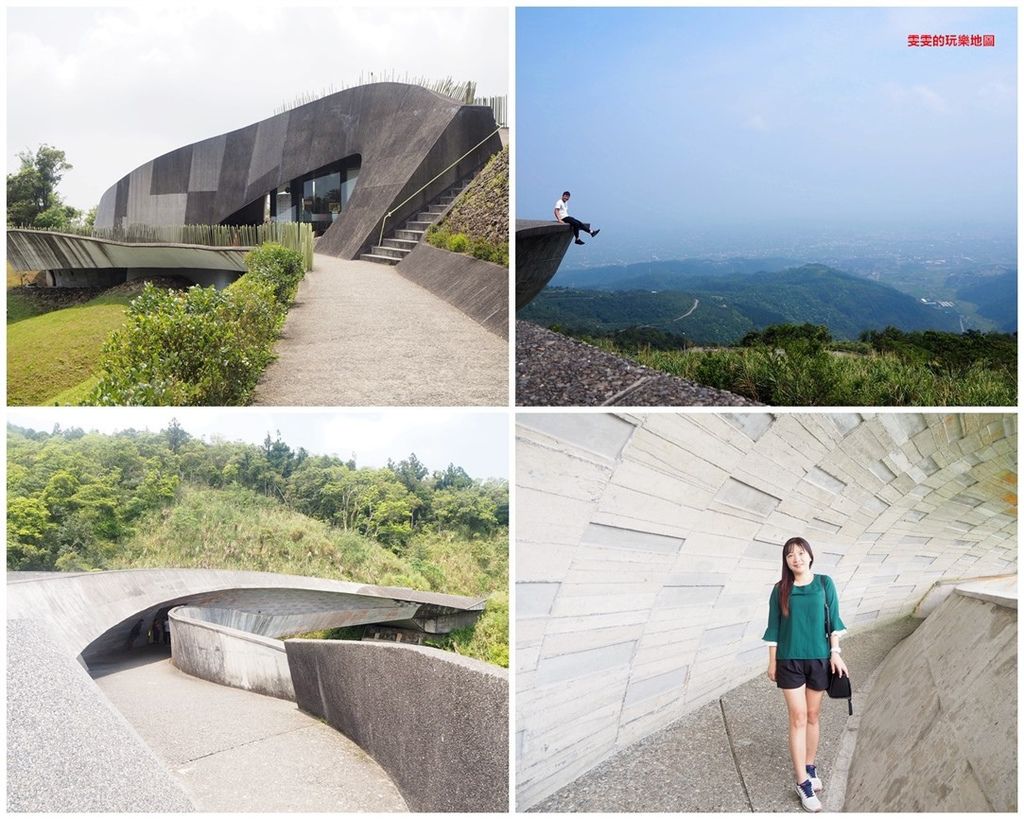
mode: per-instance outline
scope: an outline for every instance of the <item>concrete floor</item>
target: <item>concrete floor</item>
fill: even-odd
[[[788,716],[780,690],[763,674],[612,757],[529,810],[539,812],[803,812],[794,787],[788,748]],[[821,735],[817,763],[825,788],[820,797],[826,811],[841,810],[847,772],[840,757],[848,725],[846,702],[824,698],[820,717]],[[921,623],[905,617],[843,639],[844,656],[851,671],[855,715],[858,707],[858,684],[863,684],[891,650]]]
[[[320,812],[384,812],[407,811],[406,803],[389,777],[365,752],[337,731],[298,710],[294,703],[218,685],[183,674],[171,665],[165,649],[153,646],[90,669],[98,685],[177,780],[199,811]]]
[[[418,406],[506,405],[508,400],[508,343],[447,303],[383,265],[316,255],[313,270],[305,275],[274,351],[278,357],[266,370],[256,390],[254,404],[284,406]]]

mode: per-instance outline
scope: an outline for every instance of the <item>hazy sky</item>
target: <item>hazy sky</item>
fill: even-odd
[[[58,423],[64,428],[74,427],[107,433],[130,428],[153,431],[165,428],[174,417],[185,430],[208,441],[215,435],[231,441],[261,444],[268,432],[275,438],[278,430],[291,448],[305,447],[310,453],[335,455],[347,459],[355,452],[358,465],[384,467],[388,459],[399,461],[413,452],[431,470],[443,469],[452,462],[462,467],[474,478],[508,478],[509,419],[505,411],[486,412],[425,408],[391,409],[381,412],[277,410],[250,408],[215,409],[209,408],[132,408],[43,407],[30,409],[8,408],[8,421],[15,425],[48,432]]]
[[[604,229],[594,248],[623,236],[663,230],[723,229],[742,234],[747,228],[884,224],[898,230],[902,224],[1016,223],[1016,9],[779,9],[523,8],[516,11],[517,218],[552,218],[552,205],[563,189],[572,190],[571,213]],[[996,47],[909,48],[907,34],[995,34]],[[593,249],[576,248],[577,261]]]
[[[97,204],[103,192],[134,168],[170,150],[265,119],[301,94],[356,84],[362,74],[396,71],[414,78],[476,80],[481,97],[508,94],[509,11],[505,8],[354,8],[340,2],[319,8],[210,3],[197,7],[163,5],[134,8],[15,8],[7,10],[7,152],[8,173],[18,168],[17,152],[46,143],[63,149],[74,167],[59,187],[67,202],[84,210]]]

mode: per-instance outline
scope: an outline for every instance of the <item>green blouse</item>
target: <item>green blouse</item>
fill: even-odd
[[[843,632],[846,628],[840,617],[836,588],[831,578],[824,575],[824,591],[818,575],[814,575],[811,583],[804,586],[793,586],[791,590],[789,616],[783,617],[781,612],[778,584],[773,588],[770,596],[768,625],[762,639],[771,644],[777,644],[776,658],[780,660],[801,659],[828,659],[830,655],[830,646],[825,633],[825,622],[824,607],[827,600],[833,633]]]

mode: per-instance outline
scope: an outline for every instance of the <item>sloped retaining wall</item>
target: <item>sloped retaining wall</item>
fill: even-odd
[[[421,241],[406,258],[395,267],[397,272],[457,308],[494,333],[508,339],[508,270],[500,265],[440,249]]]
[[[1016,599],[1002,603],[971,597],[958,589],[927,618],[914,634],[894,649],[880,668],[868,702],[864,704],[847,787],[845,811],[950,812],[1017,812],[1017,620]]]
[[[414,811],[504,812],[508,811],[508,683],[506,670],[436,649],[382,643],[288,640],[285,645],[299,707],[325,721],[359,744],[389,773]]]
[[[293,701],[295,696],[283,641],[254,634],[203,620],[201,611],[193,607],[179,607],[169,613],[173,664],[185,673],[216,683]]]

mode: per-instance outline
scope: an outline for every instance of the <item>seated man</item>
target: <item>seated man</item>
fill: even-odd
[[[593,237],[599,233],[600,229],[591,230],[590,224],[581,222],[573,217],[569,216],[567,203],[570,197],[570,192],[566,190],[555,204],[554,209],[554,214],[557,221],[565,223],[571,226],[576,244],[582,245],[585,244],[579,237],[580,230],[586,232]]]

